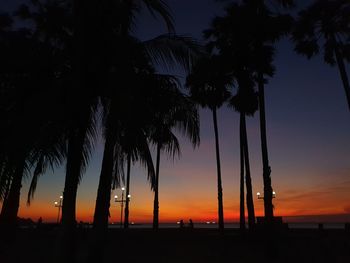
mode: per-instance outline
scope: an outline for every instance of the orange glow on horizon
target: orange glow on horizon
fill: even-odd
[[[317,196],[311,197],[306,194],[304,196],[290,196],[281,194],[278,198],[274,199],[275,211],[276,216],[290,217],[288,221],[292,221],[295,216],[295,221],[299,221],[297,217],[308,216],[333,215],[338,215],[339,221],[341,221],[342,215],[348,215],[350,220],[350,204],[341,200],[342,198],[336,195],[331,198],[326,196]],[[217,205],[214,199],[200,202],[186,203],[179,201],[171,204],[164,201],[160,200],[160,223],[174,223],[182,219],[186,222],[191,218],[195,222],[217,222]],[[53,205],[49,205],[42,200],[32,202],[34,203],[29,207],[22,203],[20,209],[19,216],[23,218],[30,218],[35,221],[41,216],[45,222],[56,222],[57,218],[58,208]],[[151,198],[147,198],[141,202],[130,205],[130,222],[141,223],[148,223],[152,222],[153,210],[153,203]],[[77,205],[77,222],[82,221],[91,223],[93,220],[94,204],[84,203]],[[225,202],[224,216],[226,222],[239,222],[239,207],[238,200],[235,202]],[[110,223],[120,223],[120,206],[115,204],[112,200],[110,210]],[[256,216],[263,216],[263,200],[259,200],[255,198],[254,201]],[[337,216],[332,219],[337,221]],[[300,220],[307,221],[307,218]]]

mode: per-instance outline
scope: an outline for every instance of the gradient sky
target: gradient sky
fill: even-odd
[[[276,215],[287,216],[298,216],[294,220],[314,220],[350,221],[350,114],[337,68],[332,68],[324,64],[320,56],[309,61],[293,52],[293,45],[287,40],[279,42],[275,64],[277,69],[276,74],[266,87],[266,105],[268,140],[273,187],[278,196],[274,201]],[[216,221],[217,213],[216,168],[214,134],[211,116],[209,110],[201,110],[201,146],[194,151],[186,140],[181,139],[182,154],[180,159],[174,161],[162,155],[160,171],[160,221],[165,222],[173,222],[182,219],[191,218],[195,221]],[[225,221],[237,221],[239,214],[239,161],[238,114],[224,106],[218,113],[223,183]],[[177,33],[188,35],[201,39],[201,31],[206,29],[214,16],[222,13],[222,5],[212,0],[168,0],[175,18]],[[64,167],[47,174],[40,179],[35,199],[29,208],[25,203],[29,180],[24,183],[19,216],[36,219],[41,215],[44,221],[56,221],[57,211],[53,204],[62,192],[64,184]],[[88,169],[79,187],[77,203],[77,220],[92,221],[103,149],[100,138]],[[148,222],[152,221],[153,195],[146,180],[145,172],[137,164],[132,168],[131,183],[131,203],[130,220],[137,222]],[[263,191],[262,180],[262,165],[260,147],[258,115],[247,120],[253,185],[253,192]],[[165,32],[165,25],[146,14],[141,15],[135,35],[142,39],[148,39]],[[111,202],[111,221],[119,221],[120,205]],[[19,1],[4,0],[1,5],[3,10],[12,10]],[[262,200],[255,199],[256,215],[263,215]],[[174,72],[184,79],[182,72]],[[310,1],[298,1],[304,5]],[[325,217],[315,217],[315,215],[329,215]],[[115,190],[112,195],[121,193]]]

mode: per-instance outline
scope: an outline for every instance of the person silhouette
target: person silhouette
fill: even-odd
[[[192,219],[189,219],[189,228],[194,228],[194,225]]]

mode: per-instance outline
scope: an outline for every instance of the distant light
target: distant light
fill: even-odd
[[[134,222],[131,222],[132,225],[134,225]]]
[[[216,224],[216,222],[212,222],[212,224]]]
[[[131,198],[131,195],[129,193],[128,198]]]
[[[206,221],[206,224],[210,224],[209,220],[207,223]]]
[[[123,187],[120,189],[123,191],[126,189]]]
[[[119,197],[116,195],[113,197],[116,199]]]
[[[63,196],[61,194],[60,199],[63,199]]]
[[[53,203],[56,205],[59,203],[56,201]]]
[[[260,196],[261,195],[260,192],[257,192],[257,196]]]
[[[276,192],[274,191],[271,193],[274,195],[276,195]]]
[[[178,224],[180,224],[179,220],[177,223]]]

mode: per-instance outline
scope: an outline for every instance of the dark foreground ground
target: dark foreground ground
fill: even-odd
[[[284,263],[293,262],[301,262],[316,263],[325,262],[329,263],[338,262],[350,263],[350,233],[343,230],[328,229],[324,230],[311,229],[287,230],[274,235],[269,235],[263,232],[246,234],[245,238],[240,235],[238,230],[226,230],[224,235],[220,235],[215,229],[161,229],[156,233],[149,229],[135,229],[127,231],[109,228],[103,254],[97,262],[105,263],[121,262],[125,263],[134,262],[144,263],[149,262],[163,262],[167,263],[178,262],[204,263],[223,262],[280,262]],[[0,263],[26,262],[47,263],[54,262],[57,249],[58,229],[23,229],[18,231],[15,242],[11,245],[3,243],[0,249]],[[91,240],[91,230],[84,229],[78,230],[77,237],[76,262],[86,262],[89,252],[89,240]]]

